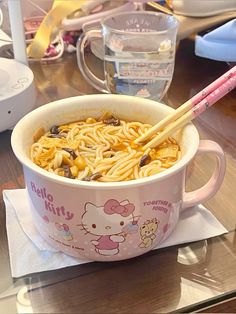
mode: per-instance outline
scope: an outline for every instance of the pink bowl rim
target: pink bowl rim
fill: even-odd
[[[183,170],[196,154],[199,144],[199,135],[195,126],[191,123],[184,127],[187,132],[191,132],[191,138],[193,146],[185,155],[184,157],[180,159],[177,163],[170,168],[153,176],[127,181],[106,183],[102,182],[91,181],[89,182],[65,178],[49,172],[41,168],[32,162],[28,156],[24,153],[19,140],[19,134],[23,133],[24,126],[31,118],[36,116],[43,111],[47,110],[50,104],[50,109],[57,108],[59,106],[64,107],[66,102],[73,102],[78,100],[87,98],[96,100],[99,98],[105,101],[117,98],[136,102],[137,103],[148,103],[157,105],[155,101],[132,96],[108,94],[93,94],[91,95],[83,95],[66,98],[51,102],[42,106],[41,106],[27,114],[17,123],[13,130],[11,138],[11,145],[15,155],[22,165],[43,178],[50,181],[75,188],[96,189],[103,190],[131,188],[137,187],[154,183],[165,179]],[[175,109],[161,103],[157,104],[167,111],[171,112]]]

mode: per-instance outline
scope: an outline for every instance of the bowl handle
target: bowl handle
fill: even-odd
[[[197,154],[208,153],[214,153],[216,156],[216,165],[212,175],[208,182],[200,188],[194,191],[188,192],[184,192],[183,198],[182,209],[194,206],[203,202],[209,199],[214,196],[220,187],[223,181],[226,169],[226,162],[225,155],[221,147],[215,142],[208,140],[201,140],[199,144],[199,148],[198,149]]]

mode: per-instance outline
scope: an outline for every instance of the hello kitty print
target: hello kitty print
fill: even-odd
[[[138,232],[138,217],[134,215],[135,209],[135,205],[126,200],[120,202],[114,199],[110,199],[102,206],[97,206],[89,202],[85,204],[84,211],[82,218],[82,223],[81,225],[86,234],[90,234],[96,237],[90,242],[93,244],[95,252],[101,255],[110,256],[118,254],[120,245],[125,242],[127,234],[130,234]]]
[[[74,201],[65,200],[62,193],[62,197],[56,198],[53,190],[46,186],[37,184],[31,180],[27,187],[31,194],[32,204],[35,208],[34,214],[40,217],[37,221],[37,227],[48,242],[55,246],[60,250],[70,255],[78,257],[84,256],[90,260],[100,260],[100,261],[124,259],[139,255],[157,246],[159,242],[170,234],[174,225],[178,219],[179,207],[179,202],[171,202],[168,200],[153,198],[149,198],[142,201],[133,196],[129,199],[125,199],[116,197],[105,198],[102,202],[98,203],[93,200],[86,193],[79,198],[74,207]]]

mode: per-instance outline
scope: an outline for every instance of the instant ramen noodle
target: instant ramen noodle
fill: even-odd
[[[144,150],[142,145],[135,144],[134,141],[143,134],[147,132],[152,126],[141,122],[130,122],[121,120],[106,112],[100,119],[89,118],[85,121],[80,121],[58,126],[52,126],[50,130],[39,138],[31,147],[31,160],[40,167],[48,171],[68,178],[87,181],[111,182],[132,180],[150,176],[161,172],[175,164],[181,157],[180,147],[174,138],[170,137],[160,145],[154,148]]]

